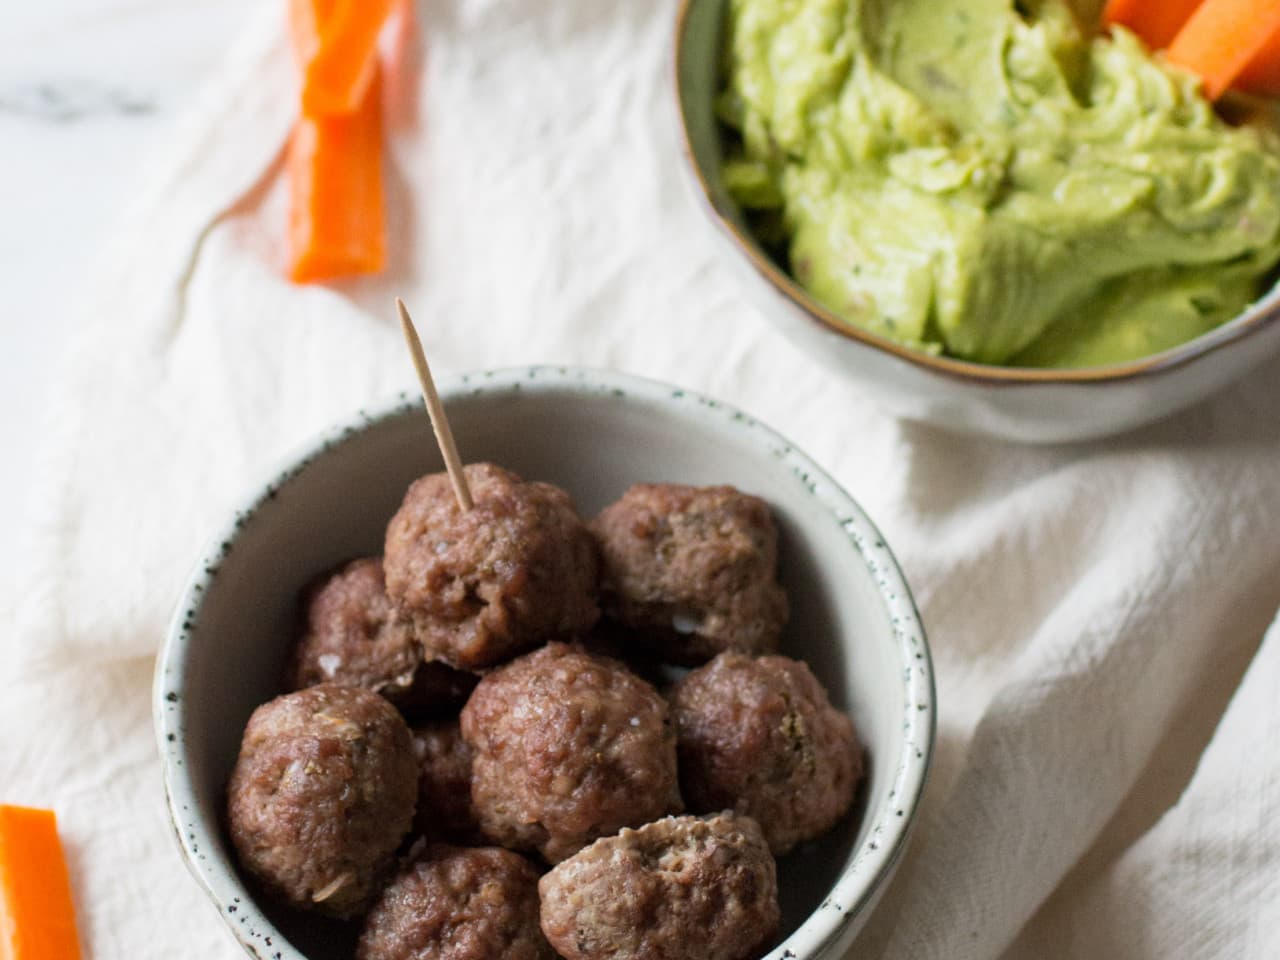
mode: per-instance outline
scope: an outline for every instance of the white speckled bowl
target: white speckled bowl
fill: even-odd
[[[858,812],[827,837],[786,857],[780,865],[785,939],[768,957],[835,958],[847,947],[883,890],[905,846],[930,762],[934,733],[934,692],[928,646],[910,593],[887,545],[857,505],[820,468],[773,431],[734,409],[687,391],[612,373],[576,369],[539,367],[474,374],[446,384],[442,392],[465,459],[495,461],[527,477],[548,480],[568,488],[582,513],[589,517],[637,481],[729,482],[770,501],[781,524],[781,575],[792,601],[793,617],[784,638],[783,651],[808,660],[837,703],[851,710],[867,748],[870,773],[859,797]],[[190,577],[157,662],[154,713],[169,809],[186,863],[247,951],[264,960],[350,960],[353,935],[348,927],[259,902],[237,868],[222,823],[225,785],[250,711],[272,697],[291,638],[297,593],[314,574],[350,557],[380,552],[384,527],[412,478],[442,468],[419,399],[405,397],[363,413],[314,442],[247,498]]]
[[[675,31],[675,86],[684,147],[684,169],[716,243],[763,316],[822,365],[861,386],[895,414],[946,428],[1034,443],[1079,441],[1112,435],[1156,420],[1196,403],[1237,380],[1280,349],[1280,285],[1233,320],[1186,343],[1140,360],[1101,367],[1058,370],[990,366],[923,353],[845,322],[810,296],[757,243],[721,182],[721,132],[712,108],[718,81],[723,17],[728,0],[681,0]]]

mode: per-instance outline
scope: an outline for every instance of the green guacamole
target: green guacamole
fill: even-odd
[[[721,117],[735,133],[723,172],[728,189],[804,288],[847,321],[916,347],[984,363],[1044,367],[1078,367],[1121,362],[1172,347],[1219,325],[1256,299],[1280,257],[1280,137],[1260,124],[1232,127],[1216,115],[1191,76],[1161,64],[1127,31],[1097,37],[1062,0],[729,0]]]

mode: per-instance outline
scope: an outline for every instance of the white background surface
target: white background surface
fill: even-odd
[[[251,0],[47,0],[31,5],[11,1],[0,5],[0,268],[3,291],[3,337],[0,353],[0,520],[6,530],[25,530],[18,521],[31,503],[32,466],[46,395],[64,343],[77,334],[71,322],[86,282],[146,170],[144,162],[197,91],[201,80],[217,63],[255,5]],[[11,579],[26,550],[10,538],[0,555],[0,578]]]

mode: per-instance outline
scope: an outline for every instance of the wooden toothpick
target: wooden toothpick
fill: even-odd
[[[421,342],[413,322],[403,301],[397,297],[396,301],[404,337],[410,351],[437,442],[442,453],[459,507],[465,512],[472,508],[473,502],[449,423],[435,386]]]

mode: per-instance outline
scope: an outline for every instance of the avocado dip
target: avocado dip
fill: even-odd
[[[1123,28],[1101,37],[1063,0],[728,0],[720,116],[732,131],[723,181],[759,235],[810,294],[848,322],[917,348],[983,363],[1043,367],[1081,367],[1123,362],[1176,346],[1230,319],[1258,297],[1280,257],[1280,135],[1261,123],[1231,126],[1200,95],[1195,77],[1164,65]]]

